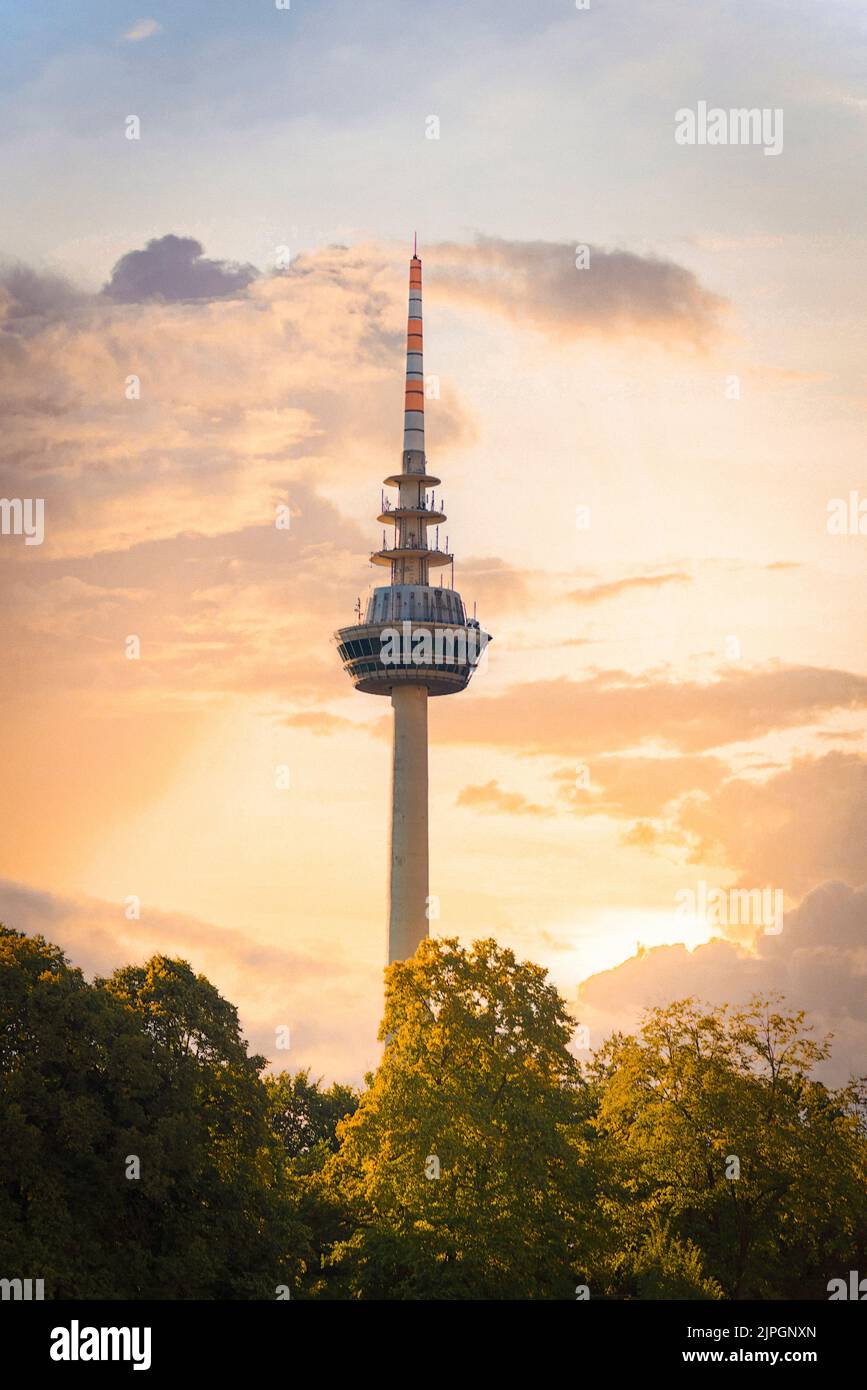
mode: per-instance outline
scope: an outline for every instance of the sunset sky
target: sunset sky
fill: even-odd
[[[442,482],[457,587],[495,639],[467,693],[431,704],[431,890],[440,900],[439,934],[495,938],[547,967],[596,1041],[647,1005],[692,993],[716,1001],[776,988],[838,1036],[838,1065],[863,1068],[867,1022],[867,700],[864,576],[867,553],[865,185],[867,14],[857,0],[552,3],[237,3],[215,0],[150,5],[3,0],[0,394],[4,417],[0,496],[45,499],[45,543],[0,535],[4,798],[0,906],[6,924],[57,940],[90,975],[160,950],[187,958],[239,1006],[248,1038],[277,1064],[354,1082],[377,1061],[385,929],[390,705],[353,692],[330,639],[373,583],[380,487],[400,455],[408,256],[416,228],[424,267],[425,365],[440,393],[426,404],[428,461]],[[784,149],[677,145],[674,112],[699,103],[783,111]],[[701,883],[782,890],[787,911],[781,935],[683,917],[676,895]],[[864,535],[828,531],[834,498],[864,509]],[[289,1024],[292,1051],[275,1053],[275,1029]],[[291,506],[290,531],[274,526],[278,504]]]

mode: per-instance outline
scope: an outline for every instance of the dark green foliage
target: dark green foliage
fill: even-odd
[[[309,1159],[312,1166],[320,1165],[328,1153],[338,1148],[337,1129],[339,1122],[356,1111],[360,1097],[352,1088],[336,1083],[326,1090],[321,1089],[321,1082],[311,1082],[308,1068],[293,1075],[284,1072],[273,1078],[266,1078],[271,1126],[274,1132],[282,1140],[287,1156],[292,1159]]]
[[[573,1022],[543,971],[487,940],[465,950],[455,941],[433,941],[388,971],[383,1060],[364,1093],[311,1080],[308,1071],[263,1077],[264,1058],[248,1055],[235,1008],[186,963],[161,956],[89,984],[54,945],[0,927],[0,1277],[42,1278],[50,1298],[273,1298],[286,1285],[294,1298],[359,1299],[573,1298],[583,1284],[594,1298],[682,1299],[827,1297],[827,1281],[867,1264],[867,1143],[861,1083],[831,1091],[812,1075],[828,1048],[811,1040],[805,1018],[768,999],[741,1010],[705,1009],[688,1000],[651,1012],[636,1036],[610,1038],[582,1072],[568,1048]],[[141,1176],[126,1176],[136,1158]]]
[[[47,1298],[168,1298],[273,1297],[276,1284],[291,1281],[303,1240],[282,1158],[267,1125],[267,1094],[258,1074],[264,1059],[247,1056],[234,1008],[184,963],[160,957],[89,985],[55,947],[2,928],[0,935],[0,1268],[10,1276],[44,1278]],[[140,1178],[127,1178],[131,1157],[140,1160]]]

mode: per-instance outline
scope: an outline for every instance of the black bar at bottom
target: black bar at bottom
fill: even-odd
[[[514,1355],[529,1356],[537,1374],[564,1358],[580,1377],[600,1362],[608,1374],[634,1371],[667,1373],[678,1367],[701,1375],[707,1367],[809,1367],[826,1377],[858,1362],[867,1328],[864,1311],[854,1302],[611,1302],[590,1300],[573,1302],[362,1302],[342,1303],[306,1300],[263,1302],[0,1302],[3,1362],[58,1377],[131,1374],[138,1380],[194,1371],[224,1380],[228,1374],[254,1375],[279,1374],[289,1382],[318,1364],[332,1374],[370,1359],[385,1375],[391,1347],[412,1349],[412,1366],[393,1364],[392,1372],[401,1382],[421,1373],[433,1379],[478,1365],[489,1384],[492,1370],[501,1364],[514,1373]]]

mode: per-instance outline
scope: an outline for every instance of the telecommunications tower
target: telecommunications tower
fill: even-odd
[[[422,321],[422,264],[415,245],[410,265],[403,448],[400,469],[384,480],[387,487],[398,490],[394,504],[383,495],[379,524],[393,529],[390,543],[384,530],[382,548],[371,555],[371,562],[391,571],[388,583],[370,592],[364,618],[334,634],[344,667],[358,691],[390,697],[394,713],[387,962],[408,959],[428,934],[429,912],[428,841],[428,697],[455,694],[466,687],[490,637],[474,618],[468,619],[461,597],[453,587],[454,557],[439,545],[439,527],[447,520],[435,493],[441,481],[428,472],[425,450]],[[449,568],[452,587],[430,583],[431,570]]]

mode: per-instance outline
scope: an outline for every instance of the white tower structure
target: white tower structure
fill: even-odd
[[[390,544],[384,530],[382,548],[371,555],[371,563],[390,569],[390,583],[370,591],[363,620],[359,603],[358,622],[335,633],[341,659],[357,690],[390,698],[394,713],[387,962],[409,958],[428,933],[429,877],[428,860],[428,697],[457,693],[466,687],[489,638],[474,618],[468,619],[460,596],[453,587],[454,557],[439,545],[439,527],[447,520],[435,492],[441,480],[428,472],[425,450],[422,315],[422,265],[415,245],[410,267],[403,449],[400,470],[383,481],[398,492],[394,504],[383,495],[379,524],[394,529]],[[450,567],[451,588],[430,584],[430,571]]]

